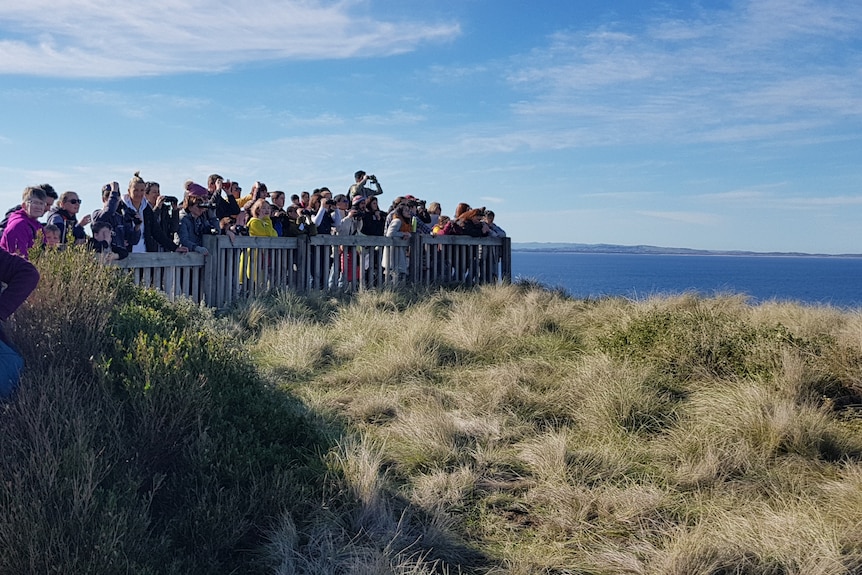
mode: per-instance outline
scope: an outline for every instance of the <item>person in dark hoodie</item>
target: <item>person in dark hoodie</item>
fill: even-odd
[[[127,258],[129,253],[126,249],[119,246],[112,241],[114,233],[110,224],[104,221],[100,221],[92,224],[93,237],[87,240],[87,247],[99,254],[99,260],[102,264]]]
[[[112,243],[128,252],[140,241],[142,220],[133,210],[126,208],[126,204],[121,199],[118,182],[115,181],[102,187],[103,208],[92,213],[92,223],[103,222],[110,224],[113,234]]]
[[[84,228],[91,220],[91,215],[87,214],[78,222],[77,215],[80,209],[81,201],[77,193],[73,191],[66,191],[61,194],[59,198],[58,204],[50,214],[47,220],[47,224],[52,224],[57,226],[60,231],[60,244],[64,245],[70,242],[77,244],[82,244],[86,242],[87,237]]]

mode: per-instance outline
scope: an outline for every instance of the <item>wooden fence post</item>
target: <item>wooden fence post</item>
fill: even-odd
[[[512,268],[511,245],[511,238],[507,237],[502,238],[501,261],[501,278],[504,283],[511,283],[512,279]]]

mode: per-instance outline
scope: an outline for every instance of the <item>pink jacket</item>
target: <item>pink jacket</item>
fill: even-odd
[[[22,208],[10,214],[6,226],[0,239],[0,248],[12,254],[19,254],[26,259],[30,248],[34,245],[37,232],[42,228],[42,224],[37,220],[29,217],[24,209]]]

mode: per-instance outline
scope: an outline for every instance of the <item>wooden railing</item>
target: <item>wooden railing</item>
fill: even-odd
[[[252,297],[279,288],[287,288],[302,293],[311,291],[350,290],[355,291],[395,285],[473,285],[511,281],[511,244],[509,238],[474,238],[462,236],[438,236],[416,235],[407,240],[367,236],[320,236],[289,238],[237,237],[232,243],[227,236],[206,236],[203,243],[210,255],[163,253],[132,254],[114,265],[131,270],[137,284],[162,290],[172,299],[181,295],[220,309],[241,297]],[[399,274],[383,259],[398,250],[408,253],[406,273]]]

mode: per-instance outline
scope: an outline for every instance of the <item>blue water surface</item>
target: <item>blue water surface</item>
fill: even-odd
[[[513,256],[513,279],[531,279],[553,288],[562,288],[576,298],[593,298],[615,295],[639,300],[656,295],[673,295],[692,291],[707,296],[722,294],[745,294],[754,304],[771,300],[798,302],[811,305],[825,304],[846,308],[862,308],[862,257],[688,255],[600,254],[514,251]]]

